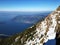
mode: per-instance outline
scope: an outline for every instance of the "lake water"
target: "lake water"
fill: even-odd
[[[42,16],[43,18],[46,17],[50,12],[36,12],[35,13],[33,12],[33,13],[32,12],[0,12],[0,34],[12,35],[13,34],[19,33],[21,32],[27,28],[31,26],[37,22],[42,19]],[[14,19],[15,17],[16,19]],[[15,22],[14,20],[16,20]],[[26,21],[27,23],[25,23]],[[14,20],[11,19],[14,19]],[[17,18],[16,17],[17,17]],[[32,23],[31,23],[32,22]]]
[[[54,40],[50,40],[46,43],[43,45],[56,45],[56,39],[52,39]]]
[[[21,23],[13,22],[8,22],[10,23],[0,24],[0,34],[3,34],[10,35],[22,32],[23,30],[31,26],[32,24]]]

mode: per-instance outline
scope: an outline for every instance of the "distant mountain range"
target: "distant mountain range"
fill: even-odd
[[[43,11],[43,12],[3,12],[3,11],[0,11],[0,23],[3,23],[7,21],[11,21],[12,20],[12,21],[15,21],[20,23],[21,22],[21,23],[29,23],[31,21],[31,23],[33,23],[38,20],[36,20],[41,18],[47,16],[51,11],[46,11],[46,12]],[[33,21],[30,20],[32,18]],[[29,18],[27,19],[27,18]],[[29,19],[29,20],[28,19]]]
[[[20,15],[15,17],[11,20],[13,21],[21,23],[38,23],[36,22],[40,21],[46,17],[50,12],[49,13],[47,12],[45,13],[38,14],[32,15],[22,15],[24,16]]]

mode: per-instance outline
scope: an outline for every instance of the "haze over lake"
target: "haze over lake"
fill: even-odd
[[[34,12],[36,13],[32,12],[0,12],[0,34],[12,35],[13,34],[19,33],[23,31],[27,28],[31,26],[44,18],[50,13],[52,13],[50,11],[48,12]]]

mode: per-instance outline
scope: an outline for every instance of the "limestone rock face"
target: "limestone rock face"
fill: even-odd
[[[43,21],[38,23],[36,26],[36,31],[35,29],[36,33],[33,35],[32,39],[33,38],[32,40],[28,38],[25,45],[42,45],[48,41],[49,40],[57,38],[56,37],[56,32],[58,34],[58,38],[60,38],[60,33],[59,35],[60,31],[60,5],[58,8],[46,17]]]
[[[56,10],[59,12],[59,16],[57,16],[57,22],[58,20],[57,24],[58,22],[57,28],[58,26],[56,33],[56,45],[60,45],[60,5],[59,8]]]

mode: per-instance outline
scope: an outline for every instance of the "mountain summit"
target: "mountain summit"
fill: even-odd
[[[56,37],[56,31],[58,31],[59,33],[60,27],[60,5],[58,8],[46,17],[43,21],[38,23],[36,26],[35,32],[36,32],[33,36],[31,40],[30,37],[28,38],[25,45],[43,45],[45,43],[49,40],[57,38]],[[31,26],[31,28],[32,28],[32,27]]]
[[[11,36],[10,38],[5,39],[5,41],[4,40],[2,40],[0,42],[1,45],[7,44],[6,45],[42,45],[47,42],[48,40],[51,40],[56,38],[56,34],[58,34],[57,39],[59,37],[59,33],[60,33],[60,6],[54,11],[50,14],[43,21],[39,22],[38,23],[30,27],[23,32],[19,34],[16,34],[17,35]],[[57,32],[57,33],[56,33]]]

